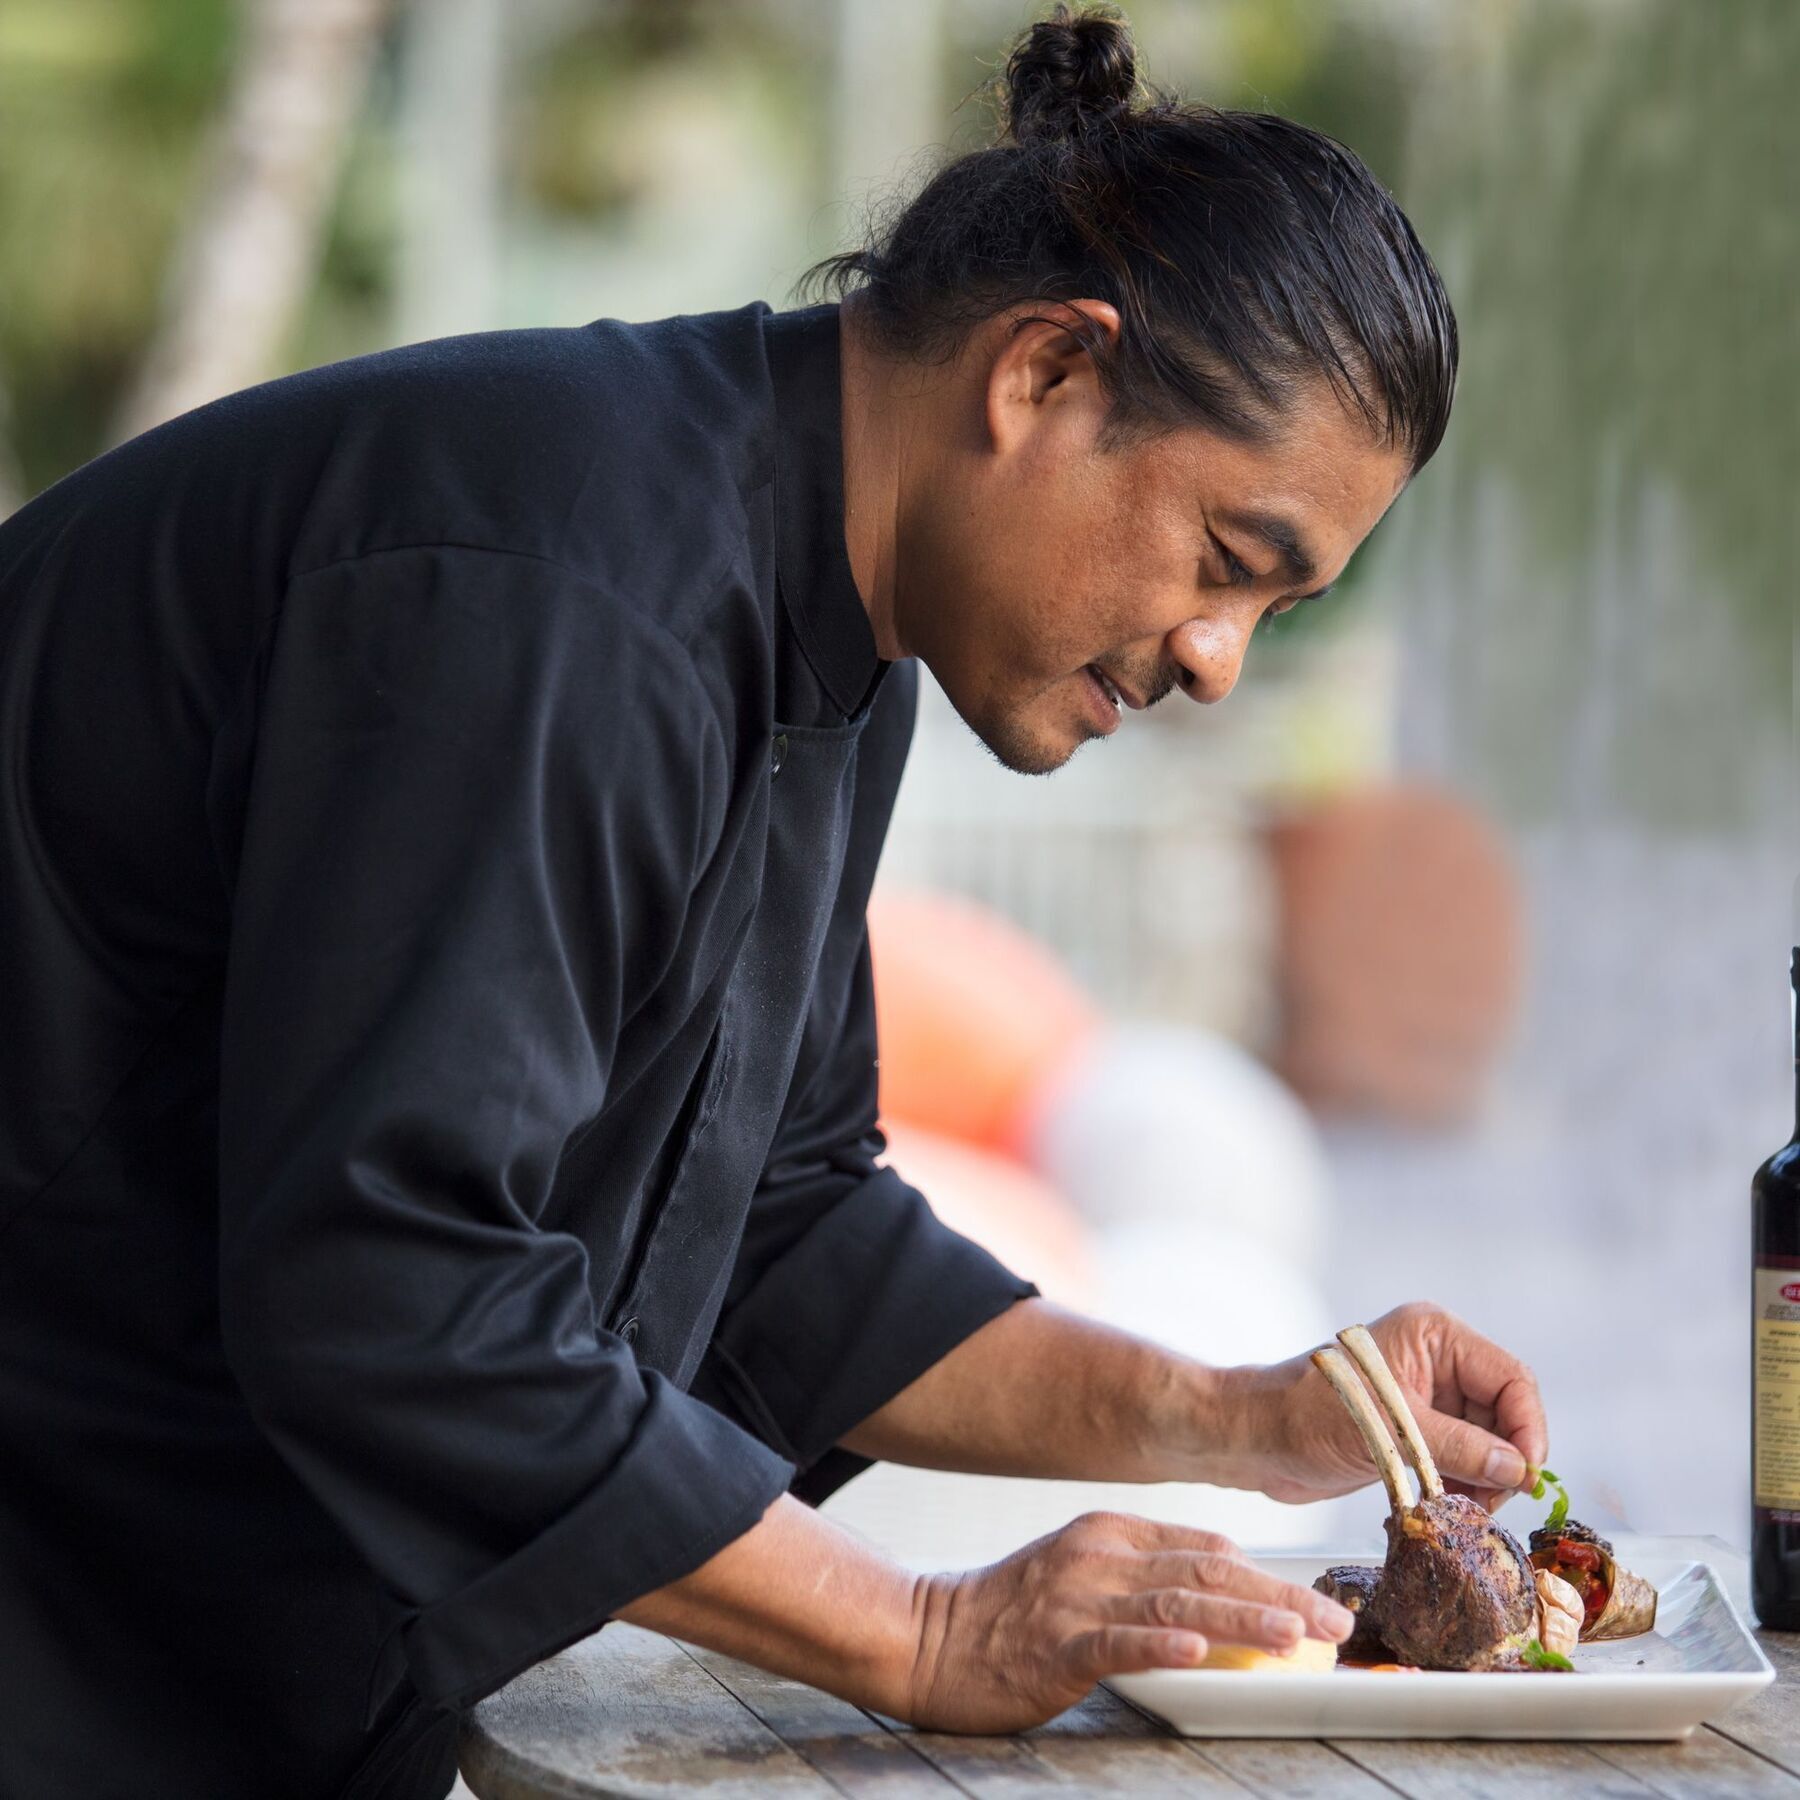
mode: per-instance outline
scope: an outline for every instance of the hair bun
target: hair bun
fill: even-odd
[[[1114,119],[1129,110],[1137,92],[1136,54],[1129,26],[1110,5],[1074,11],[1060,3],[1049,18],[1032,26],[1019,41],[1006,67],[1005,82],[1008,132],[1016,143],[1073,136],[1091,123]]]

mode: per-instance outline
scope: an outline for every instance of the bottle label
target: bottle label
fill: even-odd
[[[1759,1260],[1753,1275],[1754,1365],[1754,1505],[1800,1519],[1800,1259],[1769,1256]]]

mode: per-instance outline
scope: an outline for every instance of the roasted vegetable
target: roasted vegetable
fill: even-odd
[[[1588,1527],[1565,1516],[1530,1533],[1530,1558],[1534,1567],[1555,1575],[1577,1591],[1582,1603],[1581,1642],[1624,1639],[1653,1629],[1658,1597],[1652,1584],[1618,1565],[1611,1543]]]
[[[1574,1588],[1549,1570],[1537,1569],[1534,1577],[1538,1602],[1538,1640],[1547,1651],[1567,1656],[1575,1650],[1584,1620],[1582,1598]]]

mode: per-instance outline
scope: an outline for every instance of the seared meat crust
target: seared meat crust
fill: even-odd
[[[1386,1662],[1398,1660],[1373,1629],[1368,1609],[1382,1575],[1381,1567],[1365,1565],[1339,1565],[1327,1570],[1313,1585],[1316,1591],[1327,1594],[1352,1613],[1355,1623],[1351,1637],[1338,1647],[1339,1661]]]

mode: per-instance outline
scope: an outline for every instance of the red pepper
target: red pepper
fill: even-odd
[[[1594,1546],[1565,1538],[1558,1541],[1557,1562],[1598,1574],[1602,1566],[1600,1553]]]
[[[1608,1587],[1602,1579],[1594,1578],[1587,1587],[1583,1597],[1584,1605],[1583,1631],[1590,1629],[1604,1609],[1610,1597]]]

